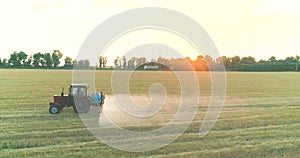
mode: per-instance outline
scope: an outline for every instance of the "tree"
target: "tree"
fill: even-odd
[[[206,62],[205,63],[204,58],[202,55],[198,55],[200,56],[197,56],[197,58],[193,65],[193,69],[197,71],[207,71],[208,69]]]
[[[127,61],[129,62],[128,63],[127,68],[133,69],[134,67],[134,63],[131,59]]]
[[[105,69],[107,62],[107,57],[104,57],[103,60],[103,66]]]
[[[72,65],[74,66],[78,64],[76,63],[78,63],[76,59],[72,61]]]
[[[122,60],[120,59],[118,60],[119,64],[118,63],[119,67],[120,69],[122,65]]]
[[[214,62],[212,57],[208,55],[207,54],[204,58],[204,62],[205,61],[207,65],[212,65]]]
[[[27,65],[26,64],[27,56],[28,56],[27,54],[21,51],[20,53],[19,51],[19,53],[15,51],[15,52],[10,55],[9,64],[10,65],[15,67],[19,67]]]
[[[119,61],[119,56],[117,56],[117,58],[113,61],[115,62],[113,62],[116,68],[117,68],[120,66],[118,65]]]
[[[107,59],[107,57],[100,56],[98,60],[99,64],[99,68],[103,68],[106,67]]]
[[[193,64],[193,60],[189,57],[186,57],[183,59],[191,65]]]
[[[256,59],[250,56],[246,57],[244,57],[241,59],[241,63],[244,64],[254,64],[256,61]]]
[[[84,63],[88,69],[90,66],[90,62],[87,58],[85,61],[84,59]]]
[[[21,61],[19,59],[18,54],[19,53],[15,52],[11,54],[9,60],[8,61],[11,66],[17,67],[21,66]]]
[[[45,66],[48,67],[52,67],[53,63],[53,61],[50,53],[45,53],[44,55],[43,53],[43,58],[45,61]]]
[[[216,60],[216,63],[219,64],[223,64],[226,70],[230,70],[230,59],[225,56],[220,56],[222,57],[218,57]]]
[[[300,58],[300,56],[297,55],[296,57],[297,61],[296,66],[296,71],[298,71],[298,66]]]
[[[102,56],[100,56],[98,60],[99,64],[99,68],[102,68],[104,64],[104,57]]]
[[[64,59],[65,62],[64,67],[72,67],[73,65],[72,58],[68,56]]]
[[[8,67],[9,65],[8,61],[5,57],[2,61],[2,65],[5,67]]]
[[[128,61],[127,67],[131,69],[134,69],[135,67],[136,57],[133,57],[129,60]]]
[[[203,61],[203,58],[205,58],[201,55],[197,56],[197,57],[196,61],[199,62]]]
[[[26,67],[30,67],[32,62],[32,55],[30,55],[28,59],[27,57],[27,59],[24,66]]]
[[[291,57],[287,57],[284,61],[285,63],[295,65],[295,66],[294,70],[297,71],[298,71],[298,66],[299,62],[298,64],[299,60],[300,57],[298,56],[292,57],[294,56],[289,56]]]
[[[42,57],[43,57],[42,53],[39,52],[39,53],[34,54],[33,57],[33,65],[34,67],[38,67],[41,66],[42,61]]]
[[[139,57],[141,58],[137,58],[136,62],[137,66],[139,66],[145,64],[147,60],[146,59],[145,57]]]
[[[127,60],[125,56],[122,56],[122,65],[124,69],[127,68]]]
[[[285,58],[284,62],[289,63],[297,63],[297,61],[298,61],[296,57],[290,56],[291,57],[286,57],[286,60]]]
[[[231,70],[235,71],[240,69],[240,63],[241,61],[239,56],[236,56],[229,58],[230,64],[230,70]]]
[[[82,64],[84,68],[89,68],[90,67],[90,63],[88,59],[84,59],[86,60],[81,60],[78,62]]]
[[[40,63],[42,67],[44,67],[46,63],[46,59],[45,61],[44,57],[45,59],[44,54],[41,54]]]
[[[75,67],[76,65],[76,68],[81,69],[88,69],[90,67],[90,63],[88,59],[84,59],[86,60],[79,60],[78,63],[75,59],[74,64]]]
[[[236,65],[237,64],[241,62],[239,61],[241,61],[239,56],[235,56],[231,58],[230,57],[230,61],[232,65]]]
[[[22,51],[18,53],[18,59],[23,67],[24,66],[26,65],[26,60],[28,55],[24,52],[22,52]]]
[[[169,60],[164,58],[160,56],[159,56],[157,60],[157,62],[162,64],[167,65],[169,64]]]
[[[277,62],[277,60],[275,56],[271,56],[268,60],[270,62]]]
[[[259,63],[263,63],[268,62],[262,59],[257,62]]]
[[[52,58],[54,66],[55,67],[57,67],[60,63],[60,59],[62,58],[63,54],[58,50],[54,50],[52,54]]]

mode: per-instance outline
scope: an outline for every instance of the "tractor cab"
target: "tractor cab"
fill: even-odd
[[[75,97],[84,97],[88,96],[88,85],[82,84],[71,84],[69,88],[69,95]]]

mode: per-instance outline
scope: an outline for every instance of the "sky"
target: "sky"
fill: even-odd
[[[278,59],[290,56],[300,55],[300,1],[296,0],[215,0],[208,1],[204,0],[187,0],[183,1],[179,0],[113,0],[111,1],[103,0],[27,0],[0,0],[0,58],[8,58],[11,53],[15,51],[23,51],[28,54],[33,54],[39,52],[51,52],[55,49],[59,50],[66,56],[76,58],[80,48],[85,39],[92,30],[99,24],[112,16],[127,10],[143,7],[158,7],[171,9],[186,15],[198,22],[207,32],[213,40],[217,47],[221,55],[232,56],[237,55],[242,56],[252,56],[258,59],[267,59],[271,56],[276,56]],[[124,35],[117,40],[107,50],[109,56],[121,56],[126,52],[140,45],[150,43],[162,43],[174,48],[184,56],[190,56],[195,59],[196,54],[191,46],[177,36],[157,30],[143,30]],[[152,56],[163,55],[161,54],[152,54]]]

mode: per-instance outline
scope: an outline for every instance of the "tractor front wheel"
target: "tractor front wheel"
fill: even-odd
[[[52,114],[58,114],[60,111],[60,107],[57,105],[52,105],[54,106],[50,106],[49,109],[49,113]]]

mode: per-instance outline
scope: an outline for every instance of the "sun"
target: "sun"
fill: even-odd
[[[195,61],[197,59],[198,55],[196,54],[192,54],[188,56],[191,60]]]

